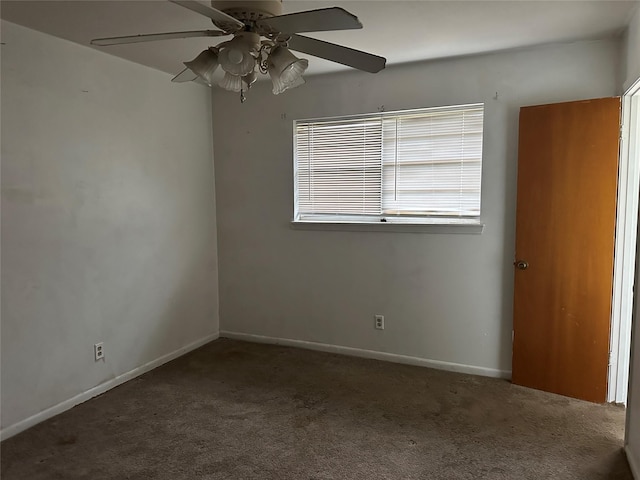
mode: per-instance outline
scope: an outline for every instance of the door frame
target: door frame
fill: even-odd
[[[620,139],[620,156],[618,178],[618,191],[612,301],[609,368],[607,394],[607,402],[627,404],[630,351],[636,257],[636,248],[640,186],[640,135],[636,132],[640,131],[640,78],[624,93],[622,100],[621,130]]]

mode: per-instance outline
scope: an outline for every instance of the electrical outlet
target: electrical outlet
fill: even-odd
[[[102,342],[94,344],[94,355],[95,361],[100,361],[98,360],[104,359],[104,346]]]
[[[377,329],[384,330],[384,316],[382,315],[375,315],[375,328]]]

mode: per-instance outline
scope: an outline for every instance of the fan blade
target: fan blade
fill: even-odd
[[[371,73],[375,73],[385,68],[386,60],[385,58],[339,45],[299,35],[292,35],[288,45],[291,50],[294,50],[325,59]]]
[[[202,31],[196,31],[176,32],[153,34],[148,34],[128,36],[94,39],[90,42],[92,45],[103,46],[146,42],[162,40],[187,38],[194,37],[213,37],[224,36],[229,35],[223,31],[213,30],[204,30]]]
[[[292,33],[359,29],[364,28],[356,16],[339,7],[326,8],[301,12],[271,17],[257,21],[258,26],[273,33]]]
[[[193,81],[200,77],[188,68],[186,68],[183,70],[178,74],[174,77],[173,77],[171,81],[174,82],[180,83]]]
[[[213,8],[211,6],[196,0],[168,0],[171,2],[205,16],[219,23],[225,31],[233,32],[244,29],[245,25],[243,23],[221,11]]]

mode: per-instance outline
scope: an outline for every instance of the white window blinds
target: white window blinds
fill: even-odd
[[[295,148],[296,220],[326,216],[425,217],[480,217],[483,120],[483,104],[476,104],[386,113],[345,118],[298,121],[295,125]]]
[[[381,211],[381,181],[382,122],[380,118],[357,119],[311,122],[298,122],[296,126],[296,160],[298,199],[298,211],[305,214],[350,214],[379,215]]]
[[[483,106],[464,106],[439,109],[412,114],[395,115],[383,118],[383,214],[394,215],[471,216],[479,216],[482,154]]]

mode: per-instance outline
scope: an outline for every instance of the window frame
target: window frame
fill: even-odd
[[[297,119],[293,121],[293,216],[290,224],[294,229],[369,231],[396,231],[446,233],[483,233],[484,227],[482,220],[482,183],[484,159],[484,144],[486,103],[482,102],[473,103],[377,112],[371,113]],[[482,151],[481,155],[479,192],[480,210],[478,216],[397,215],[307,214],[299,214],[299,182],[297,140],[297,123],[343,121],[391,116],[413,115],[425,112],[432,112],[454,110],[460,110],[475,107],[482,107]]]

